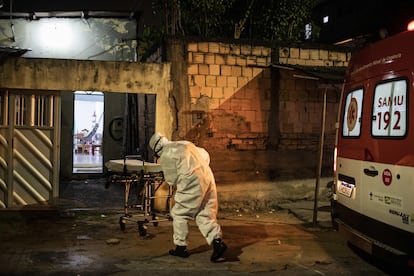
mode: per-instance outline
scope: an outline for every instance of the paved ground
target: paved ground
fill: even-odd
[[[350,249],[344,240],[331,228],[329,212],[322,205],[318,217],[318,224],[312,224],[313,210],[313,201],[286,203],[276,210],[220,210],[219,221],[224,231],[224,239],[229,248],[224,255],[225,261],[212,264],[209,260],[212,251],[198,231],[196,225],[192,222],[189,249],[191,254],[189,258],[184,259],[167,255],[168,250],[172,248],[172,221],[161,222],[158,226],[147,224],[147,236],[139,236],[136,222],[127,221],[125,232],[120,230],[119,219],[123,214],[123,209],[118,207],[122,204],[122,191],[105,190],[110,195],[107,199],[105,191],[99,181],[85,181],[73,183],[67,189],[63,188],[64,196],[58,208],[41,210],[0,211],[0,275],[7,275],[197,275],[350,275],[387,275],[389,270],[382,270]],[[130,210],[134,220],[142,221],[143,217],[136,211]]]

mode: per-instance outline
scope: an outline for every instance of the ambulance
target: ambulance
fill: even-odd
[[[370,254],[383,258],[391,258],[408,267],[414,267],[414,28],[408,28],[408,30],[369,45],[352,56],[346,73],[339,110],[335,145],[333,191],[331,208],[333,225],[350,243]]]

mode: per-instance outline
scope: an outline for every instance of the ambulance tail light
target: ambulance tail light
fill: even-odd
[[[337,146],[335,146],[334,148],[333,165],[333,169],[334,175],[336,175],[337,169]]]
[[[407,24],[407,30],[410,31],[414,31],[414,20],[413,20]]]

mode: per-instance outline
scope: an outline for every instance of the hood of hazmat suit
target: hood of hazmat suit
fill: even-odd
[[[164,147],[169,141],[166,137],[162,135],[158,132],[155,132],[150,139],[149,144],[150,148],[154,151],[154,155],[158,157],[160,156],[162,152]]]

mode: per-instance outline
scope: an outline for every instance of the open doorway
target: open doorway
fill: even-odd
[[[73,139],[73,173],[102,173],[103,171],[102,139],[103,135],[104,117],[104,95],[102,92],[80,91],[76,91],[74,94],[74,116]]]

